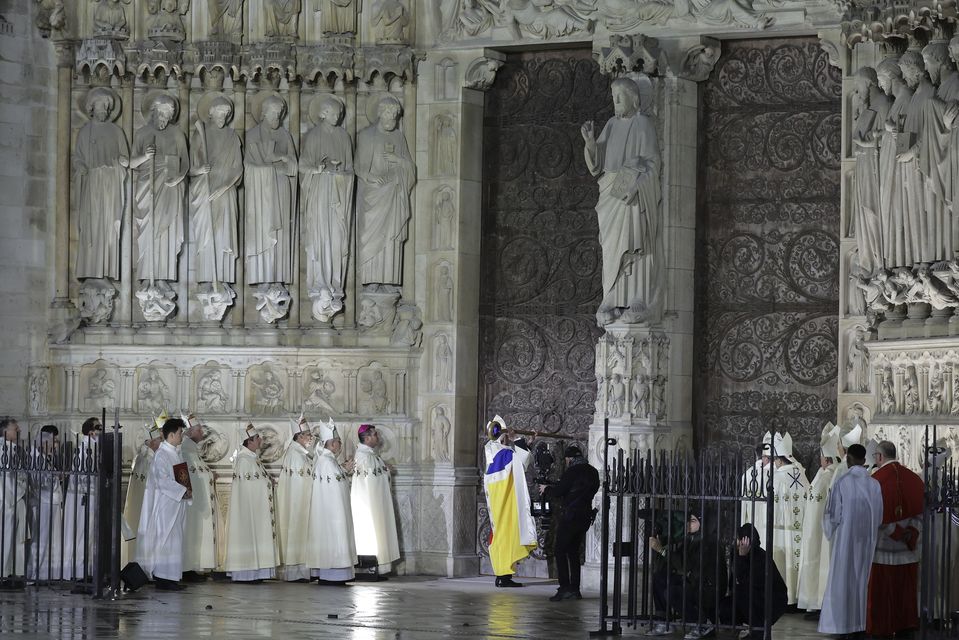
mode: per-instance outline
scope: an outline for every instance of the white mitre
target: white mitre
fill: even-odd
[[[827,422],[822,431],[820,442],[821,452],[824,457],[834,460],[840,457],[838,448],[840,437],[840,428],[831,422]]]
[[[330,418],[328,422],[319,424],[320,436],[320,441],[324,444],[330,440],[339,439],[339,436],[332,418]]]
[[[857,418],[850,424],[843,427],[840,433],[840,440],[844,449],[847,449],[854,444],[861,444],[864,434],[863,422]]]

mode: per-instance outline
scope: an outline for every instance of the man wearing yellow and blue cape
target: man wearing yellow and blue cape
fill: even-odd
[[[530,498],[525,478],[525,471],[531,462],[531,455],[524,439],[511,441],[504,420],[498,415],[486,427],[491,440],[485,445],[486,468],[484,482],[493,533],[489,549],[491,562],[496,576],[496,587],[519,587],[524,586],[512,579],[514,564],[526,558],[537,545],[536,527],[530,511]]]

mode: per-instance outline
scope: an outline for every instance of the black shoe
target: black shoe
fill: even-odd
[[[549,598],[550,601],[556,602],[569,599],[582,599],[582,597],[578,591],[574,591],[565,589],[559,589],[555,595]]]
[[[811,610],[806,612],[803,616],[803,620],[818,621],[820,618],[820,611],[816,610]]]
[[[497,577],[495,583],[495,587],[523,587],[524,585],[513,580],[511,576],[504,576],[500,577]]]
[[[155,586],[157,590],[170,591],[183,591],[186,587],[178,582],[160,578],[155,578]]]
[[[201,574],[193,571],[184,572],[182,579],[183,582],[194,583],[205,582],[208,578],[208,574]]]

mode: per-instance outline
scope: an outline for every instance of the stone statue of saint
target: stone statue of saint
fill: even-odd
[[[865,329],[857,328],[852,334],[848,349],[847,372],[847,391],[853,393],[869,393],[869,369],[868,352],[865,346]]]
[[[320,18],[320,33],[356,33],[356,9],[352,0],[320,0],[319,4]]]
[[[399,126],[402,108],[397,98],[387,95],[380,99],[376,109],[377,121],[359,132],[357,142],[356,173],[360,180],[357,197],[359,272],[361,285],[394,285],[402,285],[403,246],[408,236],[408,226],[411,214],[410,195],[415,182],[415,166],[404,135]]]
[[[90,119],[80,130],[77,136],[73,164],[76,174],[78,198],[78,230],[77,259],[75,276],[79,279],[92,278],[109,278],[115,280],[120,279],[120,234],[122,219],[127,206],[127,169],[130,165],[128,144],[123,130],[111,121],[112,116],[119,113],[119,99],[110,88],[93,88],[86,97],[85,108]]]
[[[253,115],[258,124],[247,132],[245,162],[245,209],[246,279],[250,284],[292,282],[292,241],[291,230],[296,192],[297,160],[292,136],[281,124],[286,112],[286,103],[279,96],[271,94],[253,104]]]
[[[446,415],[446,409],[442,406],[436,406],[433,421],[432,437],[433,443],[432,451],[434,461],[441,462],[447,462],[450,460],[449,449],[449,438],[451,433],[452,427],[449,419]]]
[[[187,36],[181,16],[185,15],[189,8],[190,0],[148,0],[147,5],[148,12],[152,17],[149,23],[148,33],[150,37],[167,39],[178,42],[183,41]]]
[[[435,302],[434,316],[437,321],[442,322],[448,322],[452,321],[453,311],[453,291],[454,283],[450,271],[450,267],[445,264],[439,267],[434,288]]]
[[[906,210],[906,198],[904,177],[909,171],[910,167],[898,161],[898,154],[909,136],[901,131],[906,109],[912,99],[912,91],[903,80],[901,69],[896,58],[887,58],[876,67],[879,86],[893,101],[889,110],[880,142],[880,221],[883,263],[888,270],[896,266],[910,265],[914,262],[911,244],[906,243],[904,218]]]
[[[135,208],[136,278],[152,282],[158,280],[177,281],[177,260],[184,238],[184,216],[186,185],[185,179],[190,166],[186,138],[177,126],[168,126],[177,121],[178,103],[176,99],[164,93],[153,93],[144,98],[142,110],[148,122],[135,132],[132,164],[135,180],[134,196]]]
[[[614,116],[608,121],[597,140],[591,120],[582,126],[587,166],[592,174],[599,177],[599,199],[596,206],[603,258],[603,297],[596,316],[600,327],[615,321],[631,324],[655,324],[660,321],[662,312],[663,267],[662,226],[660,206],[660,153],[654,121],[643,111],[653,90],[647,76],[614,79],[612,86]]]
[[[911,99],[903,111],[903,143],[908,145],[908,149],[897,154],[897,160],[902,165],[904,194],[903,209],[904,239],[910,261],[895,266],[910,266],[916,262],[933,261],[940,259],[931,242],[929,223],[940,216],[942,206],[927,187],[918,162],[919,148],[924,130],[925,104],[934,97],[935,89],[928,76],[921,54],[911,50],[906,52],[898,59],[904,82],[912,91]]]
[[[314,300],[313,311],[315,319],[326,322],[342,309],[349,254],[350,232],[353,222],[353,194],[355,181],[351,138],[342,125],[346,107],[341,99],[331,94],[314,98],[310,108],[310,115],[315,125],[304,138],[299,166],[302,193],[301,200],[304,220],[303,239],[307,261],[307,281],[310,297]]]
[[[298,17],[301,10],[301,0],[266,0],[266,36],[271,37],[285,37],[296,38]]]
[[[376,35],[376,42],[385,44],[396,43],[406,43],[406,29],[410,22],[410,17],[406,8],[400,0],[381,0],[374,4],[370,23]]]
[[[852,137],[854,148],[855,163],[851,210],[854,220],[852,224],[857,243],[859,266],[864,275],[870,276],[883,266],[881,249],[879,195],[879,140],[891,103],[889,99],[879,88],[875,69],[863,66],[854,76],[852,100],[853,104],[854,120]]]
[[[94,34],[98,36],[107,36],[112,35],[117,36],[128,35],[128,30],[127,21],[124,9],[120,4],[120,0],[96,0],[98,5],[94,12],[93,18],[94,22]],[[132,0],[122,0],[127,4]]]
[[[433,219],[433,231],[431,248],[435,250],[453,249],[453,225],[455,213],[455,208],[452,198],[452,194],[448,189],[443,189],[434,196]]]
[[[200,99],[197,109],[198,120],[191,136],[192,167],[191,172],[191,225],[192,239],[196,254],[195,266],[196,282],[235,283],[235,262],[237,258],[237,219],[238,211],[237,188],[243,176],[243,162],[239,135],[228,125],[233,115],[233,103],[227,96],[212,91]]]
[[[245,0],[208,0],[208,8],[210,23],[210,36],[227,36],[236,35],[242,32],[243,7]]]
[[[959,152],[954,145],[957,140],[954,131],[959,110],[959,105],[951,94],[956,94],[955,81],[950,78],[956,74],[946,43],[933,42],[922,49],[922,57],[931,84],[939,86],[936,95],[927,97],[922,106],[921,130],[914,152],[917,158],[919,171],[925,178],[924,200],[926,235],[922,256],[923,260],[947,260],[953,257],[955,234],[959,229],[954,229],[953,214],[954,195],[959,174]],[[945,86],[946,100],[941,96],[944,82]]]
[[[439,334],[435,339],[434,354],[433,389],[437,391],[448,391],[452,389],[452,360],[453,356],[447,336],[443,334]]]

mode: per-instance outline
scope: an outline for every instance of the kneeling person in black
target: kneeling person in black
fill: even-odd
[[[554,548],[559,584],[558,592],[549,600],[556,601],[572,598],[581,599],[580,586],[580,556],[584,540],[593,520],[592,500],[600,486],[598,471],[587,462],[579,448],[574,445],[565,449],[566,469],[558,483],[550,486],[540,485],[540,491],[548,497],[562,499],[563,511],[555,523],[555,544]]]

